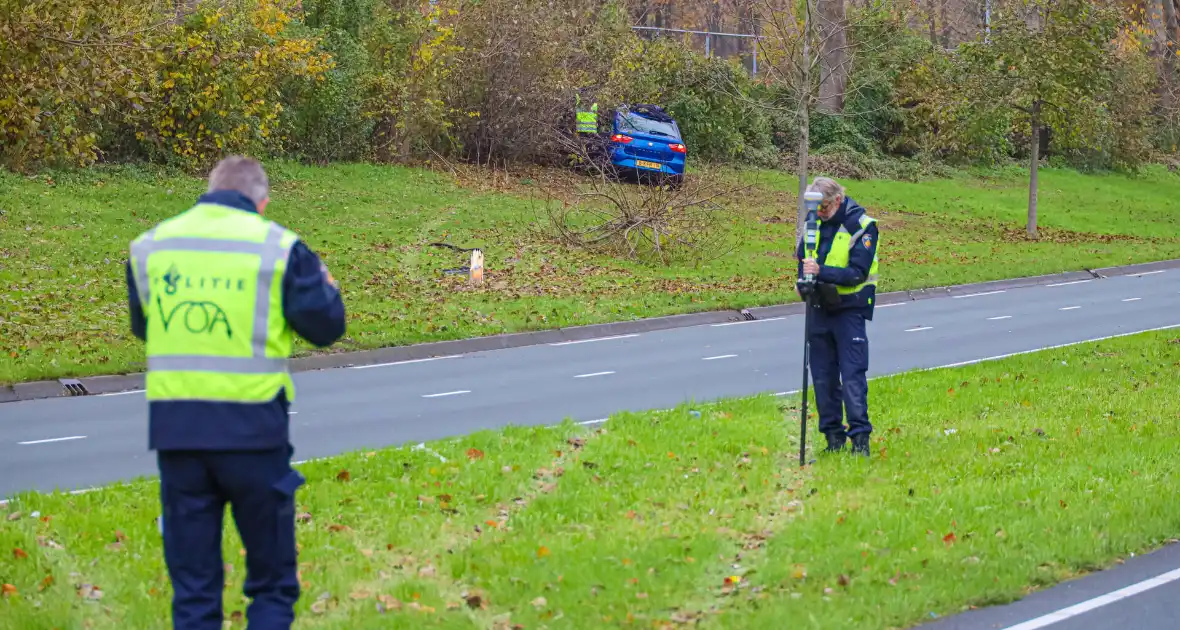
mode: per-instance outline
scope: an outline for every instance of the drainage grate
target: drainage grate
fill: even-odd
[[[73,396],[84,396],[89,394],[88,390],[85,387],[78,379],[59,379],[59,381],[62,385],[66,395]]]

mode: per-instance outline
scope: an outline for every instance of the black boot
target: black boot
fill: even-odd
[[[862,433],[852,436],[852,454],[859,456],[868,457],[870,456],[870,433]]]
[[[841,451],[845,448],[847,437],[845,433],[841,432],[835,433],[825,434],[827,439],[827,446],[824,450],[825,453],[836,453]]]

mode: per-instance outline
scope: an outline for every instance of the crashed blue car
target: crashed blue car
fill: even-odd
[[[610,161],[616,172],[633,174],[640,178],[652,178],[678,185],[683,182],[686,164],[687,149],[676,121],[659,107],[652,105],[619,106],[614,115],[609,148]]]

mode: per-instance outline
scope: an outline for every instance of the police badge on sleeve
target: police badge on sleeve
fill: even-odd
[[[872,238],[870,234],[866,234],[862,236],[862,242],[863,246],[867,249],[871,249],[872,243]]]

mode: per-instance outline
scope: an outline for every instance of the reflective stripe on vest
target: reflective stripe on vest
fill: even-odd
[[[840,268],[844,268],[848,266],[850,252],[858,240],[863,236],[869,225],[876,223],[875,219],[863,214],[860,219],[860,229],[854,234],[850,234],[844,225],[840,226],[834,238],[829,252],[824,261],[825,266]],[[837,286],[838,292],[842,295],[854,295],[869,285],[876,286],[878,278],[878,259],[877,255],[880,246],[878,242],[877,249],[874,253],[874,258],[867,277],[863,283],[851,287]]]
[[[232,402],[266,402],[286,386],[289,400],[295,399],[287,363],[293,346],[293,336],[281,314],[281,275],[297,237],[286,229],[255,214],[212,204],[202,204],[151,229],[131,244],[134,283],[148,322],[147,353],[148,400],[208,400]],[[248,345],[234,334],[248,325],[251,329]]]
[[[596,102],[592,104],[589,110],[582,110],[580,95],[576,95],[576,111],[577,133],[597,133],[598,129],[598,122],[597,117],[598,105]]]

